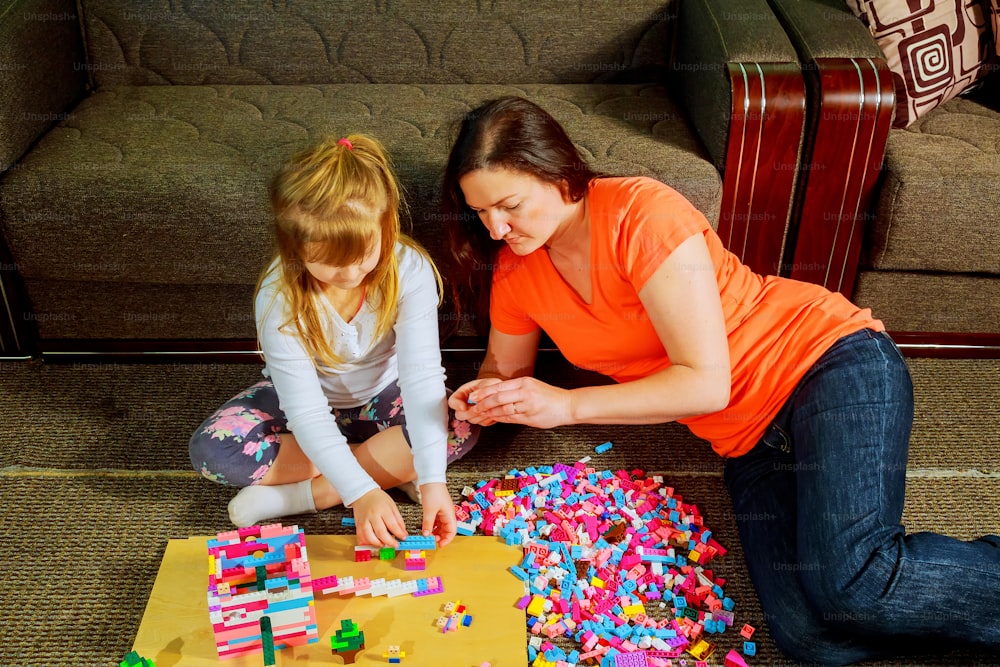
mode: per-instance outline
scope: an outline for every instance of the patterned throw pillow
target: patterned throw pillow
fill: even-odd
[[[869,28],[880,47],[893,74],[896,96],[894,127],[905,127],[937,106],[956,96],[985,74],[984,63],[995,48],[984,2],[1000,2],[996,0],[847,0],[847,5]]]

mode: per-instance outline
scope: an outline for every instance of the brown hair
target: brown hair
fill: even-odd
[[[503,97],[486,102],[464,116],[447,162],[442,189],[442,205],[453,265],[449,270],[451,291],[459,317],[464,313],[474,318],[478,333],[485,334],[488,329],[489,289],[497,252],[503,245],[503,241],[494,241],[480,219],[466,203],[458,181],[467,174],[480,169],[504,169],[526,173],[562,188],[573,202],[584,198],[591,180],[601,175],[591,169],[559,123],[539,105],[520,97]]]

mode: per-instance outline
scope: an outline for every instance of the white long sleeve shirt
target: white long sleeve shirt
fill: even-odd
[[[255,302],[256,325],[266,364],[263,373],[273,382],[289,428],[305,454],[336,489],[346,507],[378,485],[359,464],[333,416],[332,408],[360,407],[398,379],[414,461],[418,485],[446,481],[447,433],[447,405],[438,334],[438,294],[433,270],[428,261],[413,249],[398,243],[395,249],[399,263],[400,296],[395,325],[382,339],[374,340],[376,314],[366,298],[357,314],[347,323],[323,296],[316,295],[324,321],[324,329],[335,353],[345,361],[344,366],[320,374],[298,336],[278,330],[287,319],[285,299],[278,289],[279,271],[272,271],[262,285]]]

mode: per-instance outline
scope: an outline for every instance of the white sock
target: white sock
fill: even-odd
[[[396,488],[404,492],[414,503],[421,504],[421,496],[419,488],[414,481],[399,484]]]
[[[230,520],[238,527],[251,526],[265,519],[316,511],[311,488],[312,480],[305,480],[301,482],[273,486],[262,485],[248,486],[241,489],[228,505]]]

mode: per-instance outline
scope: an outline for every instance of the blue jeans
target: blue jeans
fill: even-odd
[[[1000,595],[1000,536],[964,541],[931,532],[907,534],[902,523],[906,466],[913,411],[913,390],[908,368],[889,335],[865,330],[843,337],[823,355],[800,382],[758,444],[747,454],[726,461],[725,475],[749,571],[772,637],[785,655],[804,663],[839,665],[970,643],[1000,652],[1000,617],[995,608]]]

